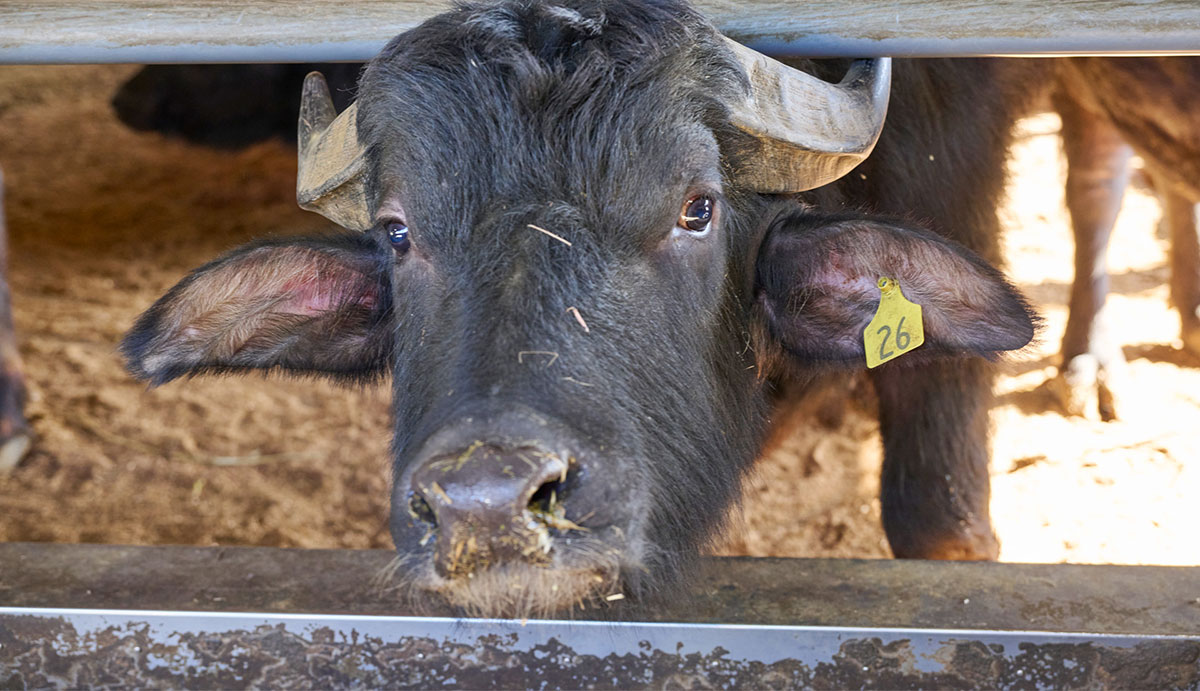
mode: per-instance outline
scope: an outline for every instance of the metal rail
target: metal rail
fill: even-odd
[[[730,688],[972,687],[1083,688],[1185,688],[1200,683],[1194,662],[1200,652],[1200,637],[1141,637],[1015,632],[732,625],[473,620],[438,618],[61,610],[0,609],[0,637],[11,640],[0,649],[0,669],[9,668],[6,685],[31,688],[96,686],[240,688],[244,687],[601,688]]]
[[[1186,0],[950,0],[867,0],[850,4],[840,0],[734,2],[730,0],[697,0],[696,4],[728,35],[764,52],[780,55],[843,56],[939,56],[1064,54],[1200,54],[1200,4]],[[390,37],[449,7],[451,3],[422,0],[250,0],[238,3],[212,0],[9,0],[0,4],[0,63],[60,63],[287,62],[362,61],[374,55]]]
[[[627,602],[571,613],[571,619],[530,621],[466,620],[435,609],[421,613],[370,586],[371,577],[391,559],[391,552],[210,548],[0,544],[0,686],[101,685],[212,687],[275,686],[645,687],[667,685],[889,687],[927,686],[1188,687],[1200,686],[1200,593],[1193,568],[965,564],[893,561],[709,559],[692,586],[660,604]]]

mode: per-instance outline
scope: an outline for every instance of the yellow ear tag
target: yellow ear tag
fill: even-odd
[[[873,368],[898,357],[920,346],[924,341],[924,337],[921,306],[906,299],[895,279],[881,276],[877,284],[881,293],[880,303],[875,315],[864,331],[864,340],[867,368]]]

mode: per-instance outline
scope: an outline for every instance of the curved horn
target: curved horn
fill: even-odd
[[[357,139],[357,103],[353,104],[335,118],[335,110],[326,81],[322,74],[314,71],[307,75],[303,87],[298,126],[298,156],[297,201],[301,208],[319,213],[347,229],[365,230],[371,227],[365,188],[365,160]]]
[[[846,174],[870,154],[880,134],[885,119],[890,88],[891,58],[855,61],[841,83],[834,85],[756,52],[729,39],[725,41],[747,73],[751,88],[748,98],[733,108],[732,123],[756,139],[761,145],[752,165],[733,172],[739,183],[763,193],[793,193],[815,188],[833,181]]]

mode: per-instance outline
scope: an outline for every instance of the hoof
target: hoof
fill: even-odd
[[[0,445],[0,473],[7,473],[16,468],[32,446],[33,439],[31,433],[25,432],[18,432]]]
[[[1099,364],[1095,357],[1087,354],[1074,357],[1063,366],[1051,384],[1051,389],[1064,413],[1069,416],[1087,417],[1089,412],[1097,410],[1097,387]]]
[[[894,548],[894,553],[897,558],[957,561],[995,561],[999,555],[1000,543],[989,527],[984,527],[965,534],[957,534],[938,539],[926,540],[907,549]]]
[[[955,527],[947,526],[941,530],[915,533],[907,531],[888,535],[895,558],[959,561],[994,561],[999,557],[1000,543],[991,528],[990,521],[975,517],[971,519],[959,519]]]
[[[1090,354],[1083,354],[1073,358],[1061,368],[1059,373],[1050,384],[1050,389],[1065,415],[1089,418],[1097,418],[1106,422],[1118,420],[1117,393],[1120,389],[1123,376],[1123,364],[1102,366],[1096,357]]]
[[[1102,422],[1110,422],[1118,420],[1116,398],[1111,388],[1106,383],[1100,382],[1097,387],[1097,411]]]
[[[1183,329],[1181,336],[1184,350],[1200,361],[1200,325],[1195,325]]]
[[[999,555],[999,541],[990,534],[987,541],[979,540],[969,540],[947,541],[937,545],[925,558],[937,560],[960,561],[995,561]]]

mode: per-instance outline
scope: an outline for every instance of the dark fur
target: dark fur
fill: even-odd
[[[392,529],[407,578],[468,608],[488,602],[486,588],[540,582],[546,573],[516,562],[503,566],[505,577],[482,588],[440,577],[431,566],[431,523],[412,507],[414,467],[454,455],[473,440],[494,441],[509,433],[480,422],[514,414],[553,422],[534,444],[550,452],[562,446],[577,462],[563,485],[566,519],[584,528],[554,532],[552,568],[568,573],[603,572],[587,593],[613,581],[639,593],[675,577],[721,525],[745,471],[761,451],[776,407],[783,405],[774,384],[811,375],[828,367],[785,347],[804,318],[793,297],[830,289],[811,278],[828,269],[822,248],[836,247],[854,258],[851,284],[890,270],[925,290],[973,292],[968,282],[979,282],[982,299],[945,311],[931,301],[932,350],[985,354],[1021,345],[1032,331],[1027,306],[992,270],[968,251],[923,231],[859,214],[836,213],[847,208],[913,219],[993,260],[1008,124],[1019,106],[1021,68],[1008,62],[928,62],[899,65],[886,132],[874,156],[843,182],[803,196],[810,205],[761,196],[731,183],[724,173],[753,161],[754,147],[728,125],[724,102],[741,96],[746,85],[710,26],[690,9],[673,2],[506,2],[493,6],[465,5],[393,40],[362,76],[359,101],[359,139],[368,147],[371,211],[403,208],[413,247],[380,276],[395,296],[387,350],[393,353],[395,457]],[[883,499],[889,537],[898,555],[978,558],[995,555],[987,516],[987,367],[973,360],[887,364],[873,373],[880,394],[887,459]],[[157,331],[178,289],[154,306],[127,341],[132,370],[153,380],[227,366],[226,362],[179,365],[170,340]],[[720,199],[721,220],[704,238],[671,231],[685,198],[706,190]],[[829,322],[862,332],[865,295]],[[573,580],[565,596],[542,591],[532,610],[569,605],[580,594]],[[392,262],[380,226],[370,232],[378,265]],[[481,429],[480,436],[445,442],[448,429]],[[816,232],[836,235],[832,242],[798,252]],[[846,64],[806,65],[838,78]],[[863,236],[871,252],[836,237]],[[930,261],[905,265],[905,248]],[[491,613],[518,614],[499,598]],[[530,227],[551,230],[570,246]]]
[[[578,4],[584,20],[573,25],[536,3],[511,3],[489,8],[470,6],[437,18],[390,44],[368,68],[360,86],[360,137],[371,145],[372,178],[403,196],[416,250],[396,272],[398,294],[425,298],[411,307],[413,320],[398,333],[400,353],[437,352],[439,358],[402,357],[395,369],[396,439],[398,485],[425,438],[501,389],[507,402],[525,404],[571,422],[578,445],[594,451],[591,472],[597,491],[575,493],[566,503],[573,518],[608,512],[619,491],[602,486],[599,476],[620,479],[621,504],[635,507],[637,564],[625,577],[668,574],[718,527],[737,490],[737,477],[753,458],[766,410],[752,375],[739,323],[747,322],[746,305],[724,288],[721,273],[693,275],[674,263],[646,256],[672,226],[690,184],[721,178],[711,133],[724,117],[720,102],[741,90],[740,80],[713,45],[714,34],[693,13],[665,3]],[[522,365],[516,354],[531,349],[559,353],[551,367]],[[570,248],[526,227],[532,223],[572,241]],[[393,529],[398,545],[410,544],[401,522],[394,512]],[[587,334],[565,310],[575,306],[590,327]],[[690,326],[716,320],[725,325],[709,334]],[[743,244],[730,232],[723,254]],[[593,22],[603,15],[604,32],[593,36]],[[630,353],[663,354],[639,359],[631,369]]]

